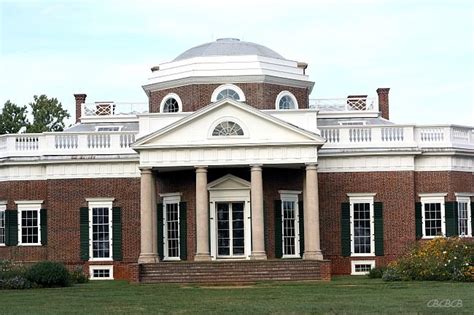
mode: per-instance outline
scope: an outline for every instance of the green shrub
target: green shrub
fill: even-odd
[[[87,283],[89,280],[87,276],[83,271],[82,267],[80,266],[79,266],[74,269],[74,270],[70,272],[70,278],[72,283],[74,284],[78,284]]]
[[[402,279],[397,269],[393,268],[386,268],[388,269],[384,270],[382,277],[381,277],[383,281],[398,281],[402,280]]]
[[[33,284],[23,276],[16,276],[6,279],[1,279],[0,282],[0,289],[29,289],[34,287],[34,284]]]
[[[30,281],[42,287],[55,287],[60,286],[62,287],[70,285],[70,277],[69,273],[64,264],[55,262],[48,261],[44,261],[35,264],[29,268],[26,274],[26,278]]]
[[[474,281],[474,263],[473,259],[474,255],[474,242],[455,237],[451,238],[438,237],[428,241],[417,243],[408,253],[400,258],[390,265],[390,269],[397,273],[402,280],[431,280],[444,281],[448,280],[457,281]]]
[[[383,274],[387,269],[387,267],[376,267],[371,269],[368,275],[369,278],[374,278],[372,279],[378,278],[382,278]]]
[[[16,263],[10,260],[0,260],[0,280],[5,280],[10,279],[16,277],[25,277],[25,274],[27,269],[21,264]]]

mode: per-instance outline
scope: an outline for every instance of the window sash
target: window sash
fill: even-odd
[[[350,197],[350,217],[351,239],[351,256],[375,256],[374,215],[374,204],[373,197]]]
[[[41,245],[40,214],[40,209],[28,208],[18,209],[18,245]]]
[[[89,202],[89,261],[109,261],[113,260],[112,233],[112,202]]]
[[[442,197],[430,197],[432,198],[421,197],[422,209],[422,228],[423,238],[433,238],[437,236],[442,236],[446,235],[445,205],[444,196]]]
[[[282,258],[296,257],[300,257],[299,248],[300,248],[299,243],[300,243],[299,236],[299,217],[298,204],[297,195],[293,198],[286,198],[282,197],[281,204],[282,229],[281,227],[282,235]]]
[[[6,237],[5,228],[5,216],[6,216],[4,207],[1,207],[0,205],[0,245],[5,245],[5,235]]]
[[[458,236],[472,236],[473,234],[471,222],[473,218],[471,216],[471,201],[469,197],[457,197],[458,207],[457,206],[458,214]]]
[[[163,216],[164,228],[163,232],[164,240],[164,259],[175,260],[180,259],[180,232],[179,201],[177,202],[173,202],[163,203]]]

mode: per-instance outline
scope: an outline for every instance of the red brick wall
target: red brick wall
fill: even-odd
[[[239,83],[235,85],[241,88],[245,95],[246,99],[245,103],[260,109],[275,109],[275,102],[277,97],[280,92],[286,90],[294,94],[298,102],[299,108],[307,108],[309,94],[307,88],[300,88],[264,83]],[[149,108],[150,112],[159,112],[162,99],[169,93],[176,93],[180,98],[182,102],[184,112],[195,111],[211,103],[211,98],[213,91],[221,84],[193,84],[184,86],[161,90],[152,92],[149,98]]]
[[[451,171],[441,171],[437,172],[415,172],[416,188],[416,196],[418,201],[418,193],[449,193],[445,200],[450,201],[455,201],[456,199],[454,192],[474,192],[474,173]]]

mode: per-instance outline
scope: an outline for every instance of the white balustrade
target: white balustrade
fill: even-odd
[[[321,112],[343,112],[366,111],[378,111],[378,104],[376,98],[360,97],[350,97],[346,98],[319,99],[309,99],[309,107],[319,110]]]
[[[89,117],[112,116],[135,116],[138,114],[148,113],[149,109],[149,105],[146,103],[127,103],[105,102],[97,102],[95,103],[86,103],[82,104],[82,110],[81,117]]]

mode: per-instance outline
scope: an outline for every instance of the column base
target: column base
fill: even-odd
[[[156,254],[150,253],[141,253],[139,257],[138,262],[139,264],[152,263],[157,263],[159,262],[159,258]]]
[[[324,259],[321,251],[311,251],[309,252],[304,252],[303,256],[303,260],[322,260]]]
[[[211,256],[209,254],[205,254],[199,253],[195,255],[194,260],[195,261],[211,261]]]
[[[250,260],[267,260],[267,256],[265,252],[252,252],[250,256]]]

